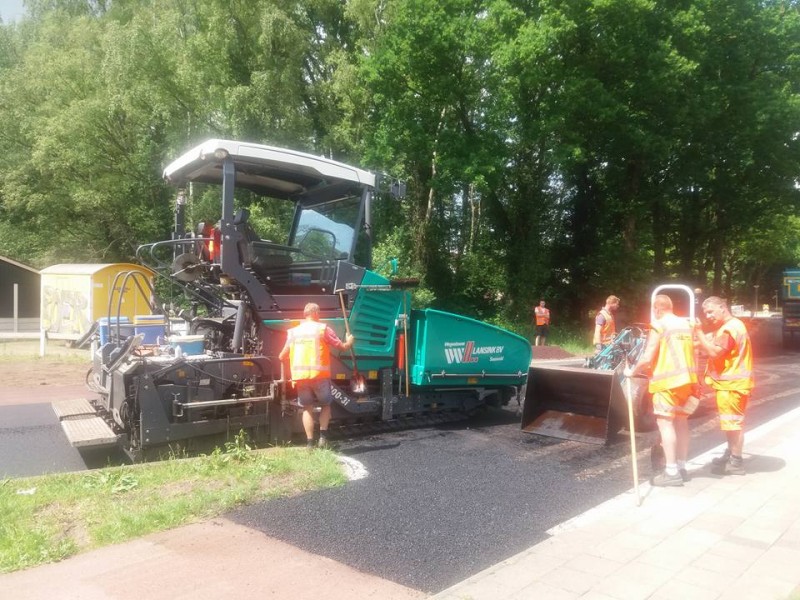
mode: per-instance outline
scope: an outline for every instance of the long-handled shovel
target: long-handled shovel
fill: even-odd
[[[628,407],[629,423],[630,438],[632,461],[632,472],[637,502],[637,507],[641,505],[641,496],[639,491],[638,476],[638,468],[635,434],[632,383],[630,377],[625,377],[626,393],[625,392]]]
[[[366,385],[364,377],[358,372],[355,354],[351,346],[350,352],[353,364],[350,386],[352,391],[357,394],[363,394],[366,390]],[[347,336],[351,335],[348,318],[346,310],[343,292],[339,290],[339,295],[346,332]]]

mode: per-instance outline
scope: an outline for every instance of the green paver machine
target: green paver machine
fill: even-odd
[[[411,310],[410,279],[386,278],[371,269],[371,216],[379,182],[375,174],[335,161],[291,150],[228,140],[209,140],[176,159],[163,171],[165,180],[178,188],[174,230],[171,239],[141,246],[138,258],[181,292],[191,305],[178,333],[175,319],[166,319],[164,338],[147,345],[140,335],[113,335],[95,351],[88,382],[100,399],[58,414],[64,421],[84,421],[71,438],[75,445],[107,444],[116,438],[131,455],[177,442],[247,431],[254,437],[279,442],[302,430],[294,392],[278,358],[289,328],[300,322],[307,302],[319,304],[321,318],[343,339],[347,325],[356,339],[352,354],[332,351],[333,404],[331,429],[368,426],[395,427],[468,414],[490,404],[503,405],[518,395],[527,378],[531,349],[527,340],[511,332],[462,316],[431,309]],[[221,218],[214,226],[201,222],[190,228],[185,224],[186,204],[214,190],[221,195]],[[288,230],[280,241],[262,239],[251,224],[248,207],[267,206],[271,215],[287,214]],[[166,303],[150,288],[155,312]],[[111,298],[108,323],[117,323],[115,303]],[[132,274],[126,285],[148,285]],[[397,182],[389,188],[400,192]]]

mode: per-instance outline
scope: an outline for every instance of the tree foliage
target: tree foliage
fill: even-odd
[[[798,263],[798,178],[800,159],[800,6],[793,0],[667,0],[248,0],[30,0],[21,22],[0,25],[0,134],[6,153],[0,168],[0,253],[41,267],[58,262],[131,260],[138,244],[165,237],[171,225],[173,192],[159,178],[166,161],[207,137],[232,137],[306,150],[406,178],[409,191],[405,201],[376,205],[377,263],[399,255],[405,274],[421,278],[420,300],[483,318],[525,319],[535,301],[544,297],[562,319],[578,319],[612,292],[632,303],[646,300],[653,285],[675,279],[747,300],[754,285],[778,289],[780,268]],[[254,220],[276,239],[287,217],[281,210],[253,206]],[[191,208],[194,221],[213,219],[213,207],[198,189]]]

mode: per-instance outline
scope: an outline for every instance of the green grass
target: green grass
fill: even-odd
[[[305,448],[272,448],[252,452],[241,437],[208,455],[196,458],[182,459],[173,458],[161,462],[102,469],[86,472],[0,480],[0,573],[9,572],[63,559],[87,550],[136,538],[147,534],[214,517],[234,507],[262,500],[293,495],[309,490],[342,485],[346,480],[334,454],[329,451],[308,452]]]
[[[548,344],[561,347],[564,350],[576,356],[580,356],[594,353],[594,349],[591,343],[591,332],[577,332],[572,330],[566,329],[555,330],[551,329],[551,337],[548,338]]]

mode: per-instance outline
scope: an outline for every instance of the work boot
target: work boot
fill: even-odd
[[[716,475],[722,475],[726,474],[726,467],[730,460],[731,456],[730,449],[726,449],[722,456],[716,457],[712,459],[710,465],[712,473]]]
[[[678,471],[679,476],[680,476],[682,481],[685,483],[690,481],[690,477],[687,470],[684,468],[680,468]]]
[[[309,450],[313,449],[315,446],[313,439],[308,439],[306,442],[306,449]]]
[[[745,475],[746,472],[743,465],[743,461],[741,457],[731,456],[728,462],[723,465],[724,474],[729,475]]]
[[[670,475],[663,471],[652,478],[651,483],[653,486],[662,487],[683,486],[683,479],[680,473],[675,473],[674,475]]]
[[[320,437],[318,441],[318,447],[321,448],[328,448],[330,444],[328,440],[327,435],[322,432],[321,431]]]
[[[717,467],[722,468],[729,460],[731,455],[729,447],[724,452],[721,456],[713,458],[711,462],[712,467]]]

